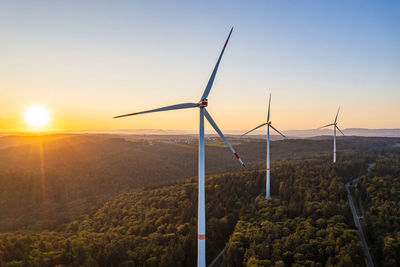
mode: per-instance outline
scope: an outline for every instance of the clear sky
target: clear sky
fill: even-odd
[[[0,131],[22,131],[30,129],[23,121],[24,110],[33,103],[45,106],[51,111],[52,121],[47,130],[136,129],[166,129],[189,130],[198,129],[198,110],[182,110],[112,120],[112,116],[183,102],[197,102],[201,96],[231,26],[235,28],[224,56],[213,88],[209,96],[209,111],[223,130],[246,130],[266,121],[267,95],[272,92],[272,121],[278,129],[305,129],[314,128],[332,122],[339,104],[342,110],[339,119],[341,128],[365,127],[372,128],[400,128],[400,1],[313,1],[309,0],[275,1],[127,1],[0,1]]]

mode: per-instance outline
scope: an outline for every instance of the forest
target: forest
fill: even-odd
[[[20,136],[10,136],[0,137],[0,232],[23,230],[60,230],[73,220],[82,219],[85,214],[92,214],[107,201],[118,194],[140,189],[146,186],[166,183],[197,176],[197,140],[192,136],[133,136],[89,134],[70,135],[65,134]],[[325,155],[331,150],[331,138],[326,137],[319,140],[282,140],[272,142],[273,159],[311,158],[316,156]],[[220,139],[211,136],[206,143],[206,158],[207,174],[241,171],[242,167],[236,161],[229,150],[221,145]],[[245,162],[249,169],[262,169],[265,164],[265,140],[230,137],[232,143]],[[345,137],[337,148],[347,152],[357,149],[383,149],[397,142],[395,138],[363,138]],[[188,139],[190,143],[184,143]]]
[[[197,180],[193,174],[183,175],[196,159],[195,145],[159,143],[150,147],[147,141],[129,141],[119,138],[79,139],[82,144],[74,149],[87,157],[77,158],[72,156],[71,145],[56,143],[56,147],[47,143],[48,155],[71,151],[56,162],[50,162],[46,170],[46,177],[53,179],[54,186],[48,181],[44,198],[39,176],[34,169],[21,170],[16,167],[4,169],[0,178],[0,209],[10,212],[0,215],[3,228],[0,238],[0,266],[194,266],[196,262]],[[333,165],[329,154],[323,152],[331,147],[331,140],[285,140],[272,142],[274,151],[272,165],[272,199],[265,201],[262,195],[265,185],[265,172],[263,168],[265,141],[235,139],[237,149],[245,158],[250,159],[250,169],[240,171],[223,163],[229,160],[237,164],[229,153],[219,153],[221,148],[210,141],[207,147],[210,162],[216,155],[224,155],[213,165],[215,169],[206,178],[207,262],[211,261],[227,245],[225,266],[335,266],[364,265],[363,255],[346,199],[344,184],[355,177],[369,177],[379,170],[380,160],[384,161],[391,154],[394,159],[399,151],[395,145],[398,139],[372,138],[349,138],[348,148],[338,155],[338,163]],[[172,158],[163,158],[167,162],[174,160],[179,162],[170,172],[159,153],[162,149],[173,151]],[[15,153],[23,153],[27,148],[7,147],[2,149],[11,155],[7,160],[13,164]],[[26,226],[16,225],[15,229],[9,230],[11,218],[21,218]],[[144,167],[137,169],[134,160],[142,154]],[[376,167],[367,175],[367,165],[377,161]],[[79,168],[67,172],[68,166],[79,163]],[[153,155],[160,163],[148,165]],[[186,150],[187,161],[177,158]],[[323,143],[323,149],[311,150]],[[95,169],[100,162],[104,164],[100,170]],[[254,151],[252,158],[248,153]]]
[[[247,217],[242,217],[237,224],[228,244],[227,255],[228,266],[364,266],[363,254],[357,232],[352,225],[351,212],[348,206],[345,188],[343,183],[350,177],[354,177],[364,172],[366,167],[364,159],[357,157],[346,159],[342,158],[341,163],[333,166],[325,160],[305,160],[294,162],[288,162],[275,171],[274,179],[278,179],[279,183],[275,185],[275,195],[269,200],[256,201],[253,214]]]
[[[355,195],[360,200],[362,209],[365,209],[365,226],[369,243],[370,243],[374,259],[378,266],[400,266],[400,172],[400,153],[388,153],[378,158],[375,165],[368,174],[361,177],[355,190]]]
[[[89,266],[117,266],[124,264],[131,266],[194,266],[196,260],[197,184],[195,180],[189,180],[184,182],[162,186],[156,186],[135,192],[125,193],[108,202],[91,216],[79,221],[74,221],[67,225],[64,232],[53,232],[47,231],[38,233],[26,232],[8,233],[0,234],[0,258],[3,264],[15,265],[52,266],[56,265]],[[263,180],[263,173],[259,172],[228,174],[207,178],[207,237],[208,257],[212,258],[228,239],[240,215],[246,212],[247,204],[255,199]]]

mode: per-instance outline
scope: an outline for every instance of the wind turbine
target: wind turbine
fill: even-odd
[[[337,125],[337,120],[340,109],[340,107],[339,107],[335,118],[334,123],[323,126],[317,129],[320,129],[331,126],[334,126],[334,142],[333,163],[337,162],[336,161],[336,129],[340,131],[340,132],[344,137],[344,134]]]
[[[204,116],[224,141],[232,152],[242,165],[244,167],[245,167],[244,163],[228,141],[206,109],[208,102],[207,98],[209,94],[213,84],[220,62],[233,30],[233,27],[232,27],[215,66],[201,98],[198,103],[186,103],[168,106],[160,108],[113,117],[117,118],[148,113],[178,109],[193,108],[200,108],[199,141],[198,168],[198,256],[197,265],[201,267],[206,266],[205,249],[205,227],[206,222],[205,217],[205,150],[204,127]]]
[[[269,100],[268,111],[267,118],[267,122],[264,123],[247,132],[242,135],[243,136],[265,125],[267,125],[267,149],[266,168],[266,197],[264,198],[269,199],[270,197],[270,127],[283,137],[287,137],[280,132],[273,126],[272,125],[270,119],[270,107],[271,99],[271,95],[270,93]]]

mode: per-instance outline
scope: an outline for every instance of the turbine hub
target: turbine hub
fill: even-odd
[[[198,103],[199,105],[199,107],[207,107],[208,105],[208,100],[207,99],[203,99]]]
[[[271,121],[267,122],[267,125],[270,125],[271,123]]]

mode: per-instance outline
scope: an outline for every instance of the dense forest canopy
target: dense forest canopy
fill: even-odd
[[[77,136],[46,139],[42,144],[47,166],[38,169],[40,145],[30,141],[22,146],[2,146],[0,157],[10,164],[1,164],[0,179],[0,231],[0,266],[182,266],[194,266],[196,262],[197,181],[195,177],[197,154],[196,143],[141,139]],[[207,173],[215,173],[206,179],[207,258],[208,263],[227,245],[225,264],[232,266],[306,265],[313,266],[337,266],[363,265],[363,254],[352,222],[343,184],[365,173],[369,163],[378,162],[374,170],[378,171],[382,161],[391,155],[397,157],[399,139],[349,137],[342,139],[337,164],[331,165],[331,140],[285,140],[272,142],[272,199],[267,201],[256,197],[265,192],[265,141],[231,138],[238,151],[250,164],[250,170],[237,172],[241,168],[219,141],[213,138],[207,141]],[[46,177],[46,192],[43,191],[43,169]],[[27,164],[27,168],[22,168],[17,162]]]
[[[361,201],[361,206],[365,211],[365,224],[366,230],[371,246],[375,261],[380,266],[400,266],[400,153],[387,153],[378,159],[375,166],[368,175],[362,176],[355,189],[355,194]]]
[[[53,266],[57,264],[95,266],[118,266],[122,263],[130,263],[141,266],[195,266],[196,258],[197,183],[194,179],[176,184],[155,187],[123,194],[106,203],[92,215],[82,220],[70,222],[63,232],[24,232],[0,234],[0,258],[4,263],[32,263],[37,266]],[[214,257],[228,239],[241,213],[247,212],[245,208],[255,197],[262,186],[263,178],[263,172],[252,172],[248,173],[229,174],[208,178],[206,183],[207,199],[207,251],[209,259]]]
[[[107,200],[121,193],[139,189],[145,186],[165,183],[197,176],[197,139],[192,136],[156,136],[152,139],[148,136],[90,135],[60,135],[42,136],[16,136],[0,137],[0,211],[0,232],[22,229],[41,230],[60,230],[65,224],[86,214],[92,214]],[[332,152],[332,143],[328,137],[321,140],[284,140],[271,142],[272,160],[300,158],[310,158]],[[242,167],[236,161],[229,150],[224,147],[219,138],[209,137],[206,141],[206,174],[212,174],[230,171],[241,171]],[[250,169],[260,169],[265,167],[265,140],[260,139],[231,137],[231,141]],[[384,149],[398,143],[400,139],[370,138],[360,138],[348,137],[340,140],[338,151],[349,152],[355,150]]]
[[[343,182],[350,178],[363,172],[366,168],[365,159],[360,160],[358,156],[345,160],[333,166],[324,160],[314,160],[290,161],[275,170],[274,180],[280,182],[273,187],[275,194],[270,200],[257,201],[253,213],[249,216],[243,216],[237,224],[234,232],[229,241],[227,253],[229,266],[364,266],[363,254],[357,232],[352,225],[351,213],[347,203],[346,193]],[[342,176],[345,172],[350,176]]]

